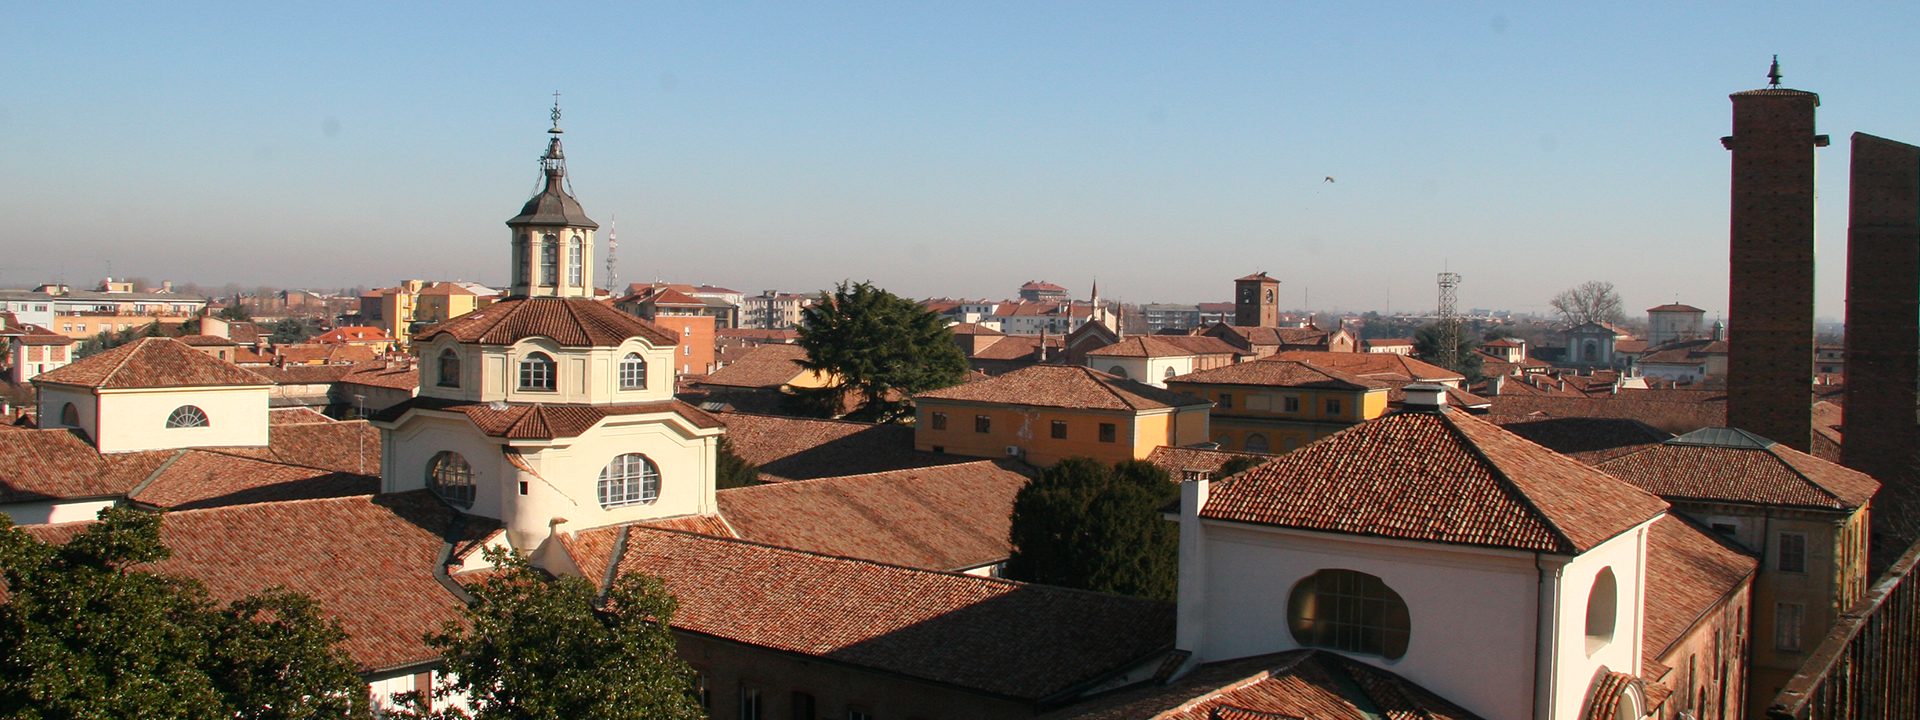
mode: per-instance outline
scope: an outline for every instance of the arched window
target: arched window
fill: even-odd
[[[568,285],[574,287],[581,287],[583,280],[584,250],[581,235],[574,235],[569,242],[568,267]]]
[[[603,508],[612,508],[636,504],[646,504],[654,502],[658,495],[660,478],[656,466],[646,456],[636,453],[619,455],[601,470],[598,481],[598,500]]]
[[[1269,453],[1271,449],[1270,441],[1263,434],[1257,433],[1251,433],[1246,437],[1245,444],[1245,449],[1248,452],[1261,453]]]
[[[206,414],[198,406],[186,405],[173,410],[166,422],[166,428],[185,428],[208,427],[210,423]]]
[[[623,390],[643,390],[647,388],[647,362],[637,353],[628,353],[621,361],[619,367],[619,387]]]
[[[541,241],[539,284],[543,286],[554,286],[558,280],[558,237],[552,233],[546,233]]]
[[[442,451],[433,456],[428,466],[427,484],[430,489],[448,502],[460,507],[471,507],[475,497],[475,487],[470,466],[461,455],[450,451]]]
[[[460,362],[458,354],[450,348],[443,351],[438,358],[438,374],[437,385],[441,387],[457,388],[460,384]]]
[[[1174,368],[1170,366],[1166,368],[1163,374],[1163,379],[1173,379],[1177,374]]]
[[[1585,352],[1585,356],[1582,360],[1588,362],[1593,362],[1599,360],[1599,346],[1597,341],[1590,339],[1584,342]]]
[[[1585,622],[1586,650],[1589,656],[1613,640],[1617,610],[1617,582],[1611,567],[1601,569],[1595,578],[1588,597]]]
[[[60,422],[63,426],[70,427],[80,427],[80,420],[76,405],[70,402],[64,404],[60,416]]]
[[[548,391],[555,390],[555,363],[551,357],[543,353],[536,352],[524,357],[520,364],[519,390]]]
[[[1288,621],[1293,637],[1300,645],[1382,656],[1388,659],[1399,659],[1406,652],[1410,631],[1410,621],[1407,607],[1401,597],[1377,577],[1352,570],[1326,569],[1304,578],[1294,586],[1289,596]]]
[[[1128,374],[1125,368],[1117,365],[1111,367],[1108,372],[1112,375],[1122,378],[1129,378]]]

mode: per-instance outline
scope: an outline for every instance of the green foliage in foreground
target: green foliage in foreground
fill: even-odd
[[[0,565],[9,593],[0,609],[0,717],[36,720],[110,718],[234,718],[264,720],[345,716],[366,711],[366,687],[339,643],[347,636],[307,597],[275,588],[220,606],[197,581],[131,569],[135,565],[167,559],[169,551],[160,541],[161,516],[114,507],[63,545],[50,545],[20,530],[0,515]]]
[[[1089,458],[1065,458],[1022,488],[1015,500],[1010,532],[1013,551],[1005,567],[1005,576],[1012,579],[1173,601],[1177,593],[1178,528],[1161,516],[1160,508],[1178,497],[1178,485],[1171,481],[1165,469],[1143,461],[1129,461],[1110,466]]]

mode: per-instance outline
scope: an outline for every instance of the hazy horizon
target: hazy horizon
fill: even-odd
[[[416,9],[332,4],[313,8],[250,6],[18,7],[1,33],[18,50],[1,76],[0,123],[13,234],[0,264],[0,287],[94,283],[108,272],[160,281],[326,288],[391,285],[404,278],[504,280],[507,220],[534,189],[552,92],[560,90],[573,188],[604,237],[619,217],[621,282],[707,282],[743,291],[812,291],[851,277],[911,296],[1010,297],[1025,280],[1051,280],[1082,298],[1096,278],[1104,297],[1133,303],[1225,301],[1233,278],[1266,269],[1306,308],[1331,311],[1431,309],[1437,271],[1461,272],[1460,306],[1542,313],[1554,292],[1591,279],[1615,282],[1631,315],[1674,299],[1725,315],[1729,93],[1762,86],[1769,57],[1779,53],[1788,86],[1821,93],[1820,130],[1834,141],[1819,153],[1819,315],[1843,313],[1848,135],[1857,131],[1920,143],[1920,98],[1903,89],[1920,53],[1910,38],[1920,7],[1630,6],[1273,7],[1261,4],[904,8],[890,5]]]

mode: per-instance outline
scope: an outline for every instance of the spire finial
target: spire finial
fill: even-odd
[[[559,128],[559,123],[562,116],[559,100],[561,93],[557,91],[553,94],[555,99],[551,114],[553,124],[553,128],[548,132],[551,134],[560,134],[564,132]]]
[[[1779,87],[1782,76],[1777,54],[1774,54],[1768,77],[1770,81],[1770,87],[1775,88]]]

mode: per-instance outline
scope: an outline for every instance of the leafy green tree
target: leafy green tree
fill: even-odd
[[[716,456],[716,477],[718,490],[764,484],[759,478],[759,471],[757,465],[742,458],[733,451],[730,440],[724,434],[719,441]]]
[[[1164,520],[1159,509],[1178,496],[1178,487],[1163,468],[1143,461],[1126,461],[1110,467],[1090,458],[1066,458],[1031,481],[1016,495],[1009,536],[1014,549],[1003,571],[1007,578],[1105,592],[1170,600],[1177,594],[1178,531],[1175,525]]]
[[[0,716],[41,720],[92,718],[239,718],[265,720],[337,716],[366,711],[366,688],[339,643],[347,636],[337,625],[321,617],[314,601],[277,588],[221,606],[194,580],[129,569],[134,565],[166,559],[170,553],[158,537],[162,516],[113,507],[64,545],[47,544],[0,520],[0,568],[10,593],[0,608]]]
[[[313,334],[310,328],[305,324],[296,319],[286,318],[276,322],[273,326],[269,340],[272,345],[284,345],[298,343],[310,338]]]
[[[446,673],[452,678],[433,691],[443,701],[464,693],[473,705],[472,715],[456,707],[422,712],[418,696],[410,699],[415,709],[399,714],[416,718],[497,720],[652,719],[669,720],[705,717],[692,694],[694,671],[676,656],[676,642],[667,626],[678,605],[657,579],[637,574],[622,574],[601,598],[592,583],[575,575],[551,578],[515,554],[495,550],[487,555],[502,571],[469,588],[475,599],[466,611],[466,624],[449,623],[442,633],[427,638],[429,643],[442,649]]]
[[[238,301],[237,296],[234,302],[224,307],[217,313],[217,317],[225,320],[242,322],[251,320],[251,315]]]
[[[1483,360],[1475,351],[1479,345],[1471,339],[1472,335],[1464,326],[1460,329],[1456,343],[1458,361],[1450,366],[1442,361],[1443,350],[1448,342],[1442,323],[1434,323],[1421,328],[1414,336],[1414,353],[1423,361],[1458,372],[1470,382],[1477,382],[1483,378]]]
[[[1262,464],[1264,460],[1260,458],[1243,456],[1239,456],[1230,459],[1223,464],[1213,477],[1217,479],[1229,477]]]
[[[910,395],[959,383],[969,368],[966,360],[938,315],[915,302],[873,286],[870,282],[851,284],[843,281],[829,298],[805,310],[798,343],[807,353],[806,369],[830,373],[842,380],[836,391],[853,394],[860,406],[847,417],[871,421],[898,421],[911,415]]]

